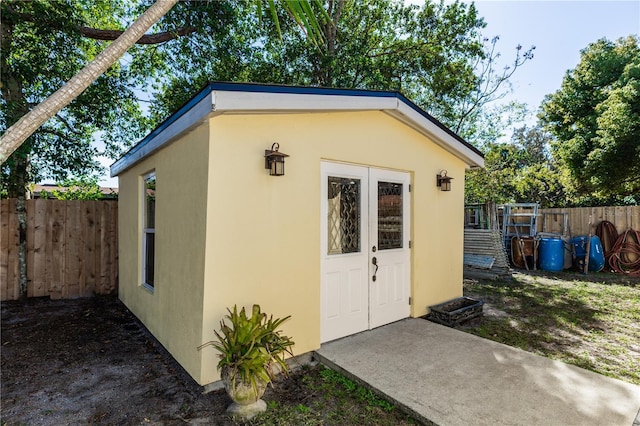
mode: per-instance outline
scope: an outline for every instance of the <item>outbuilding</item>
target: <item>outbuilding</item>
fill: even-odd
[[[406,318],[426,315],[427,307],[462,295],[464,194],[465,168],[484,166],[481,153],[398,92],[226,83],[211,83],[111,166],[111,175],[119,177],[119,297],[198,383],[206,385],[219,379],[215,349],[196,350],[199,345],[215,338],[214,333],[228,307],[260,304],[263,311],[278,317],[293,316],[282,328],[296,343],[294,350],[298,355],[317,349],[323,343]]]

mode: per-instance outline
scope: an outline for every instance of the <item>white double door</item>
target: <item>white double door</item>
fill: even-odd
[[[410,313],[410,198],[409,191],[410,177],[409,173],[335,163],[323,162],[321,166],[322,183],[321,194],[321,340],[325,342],[390,323],[408,317]]]

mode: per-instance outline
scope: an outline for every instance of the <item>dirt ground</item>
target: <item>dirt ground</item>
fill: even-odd
[[[85,299],[69,300],[30,299],[25,302],[3,302],[1,330],[1,425],[41,425],[96,424],[120,425],[155,424],[168,425],[201,424],[230,425],[235,424],[224,412],[230,401],[223,390],[206,394],[168,354],[131,313],[114,297],[97,297]],[[295,374],[292,379],[277,383],[265,396],[266,400],[278,402],[304,400],[305,394]]]
[[[1,425],[63,425],[92,424],[115,425],[237,425],[224,413],[230,401],[223,390],[203,395],[202,390],[116,297],[95,297],[84,299],[68,300],[30,299],[24,302],[3,302],[1,306]],[[315,404],[332,404],[325,395],[315,393],[308,385],[308,374],[297,373],[268,389],[264,399],[270,403],[304,408]],[[624,281],[629,286],[640,286],[640,277],[633,278],[610,274],[575,275],[575,279],[603,283]],[[321,413],[313,424],[344,424],[344,417],[331,418]],[[334,408],[333,413],[353,412],[359,409],[356,403],[348,407]],[[378,424],[402,424],[402,416],[386,418]],[[370,417],[361,417],[346,424],[371,424]],[[500,317],[504,311],[485,311],[485,317]],[[530,272],[531,278],[546,279],[548,274]],[[572,274],[563,274],[563,280],[573,280]],[[374,414],[376,418],[383,419],[383,414]]]
[[[615,284],[631,286],[635,287],[640,286],[640,276],[634,276],[625,274],[606,272],[589,272],[588,274],[584,274],[573,269],[563,271],[559,273],[538,270],[534,271],[528,271],[520,270],[519,272],[528,276],[546,279],[561,279],[565,281],[573,281],[590,282],[602,284]]]

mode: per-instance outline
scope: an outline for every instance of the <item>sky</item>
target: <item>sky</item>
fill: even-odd
[[[479,15],[483,17],[487,25],[482,34],[489,38],[499,35],[498,49],[501,53],[502,67],[513,60],[516,46],[521,44],[524,50],[535,45],[534,58],[518,69],[511,79],[513,91],[504,101],[515,100],[526,104],[533,113],[537,111],[545,95],[552,93],[559,89],[566,71],[574,68],[580,62],[580,51],[602,37],[613,40],[633,34],[640,34],[640,0],[606,1],[556,1],[480,0],[475,2]],[[105,158],[100,161],[105,167],[105,178],[99,182],[103,186],[117,187],[117,178],[109,178],[108,166],[114,161]],[[412,4],[423,4],[421,0],[410,0]],[[531,114],[528,124],[535,122],[535,116]]]
[[[519,44],[523,46],[523,50],[531,46],[536,46],[533,59],[518,69],[511,79],[513,86],[513,93],[509,98],[529,104],[530,110],[537,111],[545,95],[557,91],[567,70],[575,68],[580,60],[580,51],[599,39],[604,37],[612,41],[632,34],[640,34],[640,0],[612,1],[490,1],[480,0],[475,2],[478,11],[487,24],[483,34],[490,38],[499,34],[499,50],[502,54],[501,60],[512,60],[515,46]]]

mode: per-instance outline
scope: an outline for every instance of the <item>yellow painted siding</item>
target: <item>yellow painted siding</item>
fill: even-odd
[[[206,214],[206,250],[204,272],[203,312],[192,312],[193,317],[201,315],[204,342],[214,338],[213,332],[229,305],[249,306],[259,302],[265,311],[278,317],[292,315],[292,319],[282,327],[296,342],[295,352],[299,354],[319,348],[320,342],[320,164],[323,160],[343,162],[410,172],[413,180],[412,205],[412,316],[425,315],[428,306],[462,295],[463,215],[464,163],[410,128],[382,112],[336,112],[324,113],[222,115],[209,120],[211,132]],[[286,176],[272,178],[264,168],[263,153],[274,142],[279,142],[281,151],[292,156],[286,159]],[[201,376],[193,376],[204,384],[218,379],[216,353],[211,347],[203,351]],[[451,192],[440,192],[436,186],[436,174],[443,168],[454,178]]]
[[[202,331],[205,232],[207,200],[209,136],[208,124],[203,124],[177,141],[119,175],[119,261],[120,265],[119,294],[121,299],[194,378],[201,377],[201,355],[195,348],[202,343]],[[154,169],[157,177],[156,208],[155,288],[153,293],[141,286],[141,262],[142,176]]]

